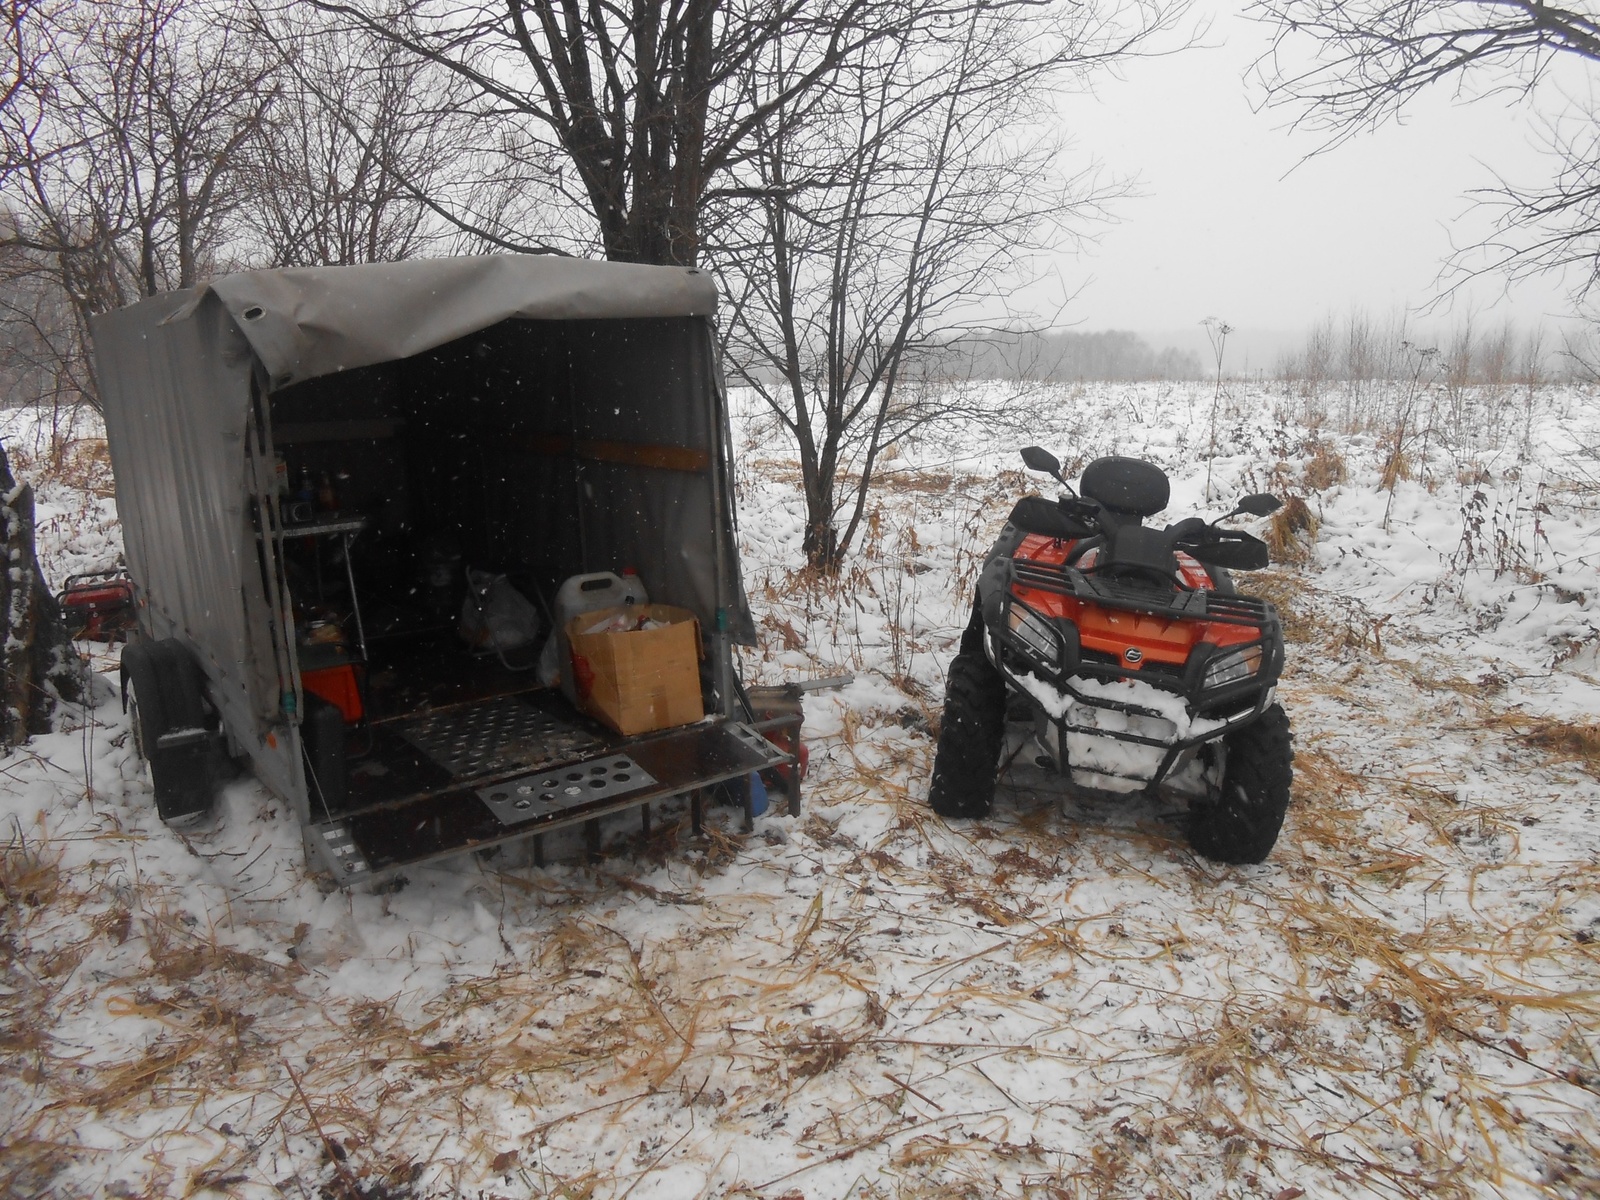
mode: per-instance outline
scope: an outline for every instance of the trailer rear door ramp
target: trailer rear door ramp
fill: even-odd
[[[647,824],[650,803],[678,796],[689,796],[695,832],[699,833],[703,789],[795,760],[745,723],[716,718],[626,742],[608,752],[582,757],[487,785],[476,783],[320,823],[312,840],[324,865],[343,886],[374,884],[404,869],[460,854],[534,838],[537,861],[542,835],[579,824],[590,824],[591,849],[595,849],[600,818],[631,808],[643,807]],[[790,792],[790,813],[798,809],[798,789]]]
[[[569,767],[539,772],[481,789],[477,793],[504,826],[515,826],[595,800],[636,792],[655,785],[658,781],[627,755],[617,755],[573,764]]]

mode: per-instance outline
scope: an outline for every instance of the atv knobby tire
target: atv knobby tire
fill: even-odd
[[[977,640],[963,638],[963,649],[952,662],[948,676],[946,697],[928,799],[935,812],[946,818],[974,818],[986,816],[991,809],[1004,731],[1006,690],[1003,678],[979,647],[968,647],[967,642]]]
[[[1227,737],[1225,774],[1218,799],[1194,802],[1189,815],[1188,838],[1193,849],[1206,858],[1230,864],[1256,864],[1266,860],[1278,837],[1290,799],[1293,755],[1289,720],[1281,705],[1273,704],[1255,721]]]

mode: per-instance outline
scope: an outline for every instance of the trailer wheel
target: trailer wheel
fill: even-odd
[[[200,669],[187,648],[175,639],[139,639],[126,646],[122,655],[121,674],[124,711],[128,713],[135,752],[145,767],[160,818],[168,824],[190,824],[204,816],[212,808],[216,787],[214,767],[215,739],[207,728]]]

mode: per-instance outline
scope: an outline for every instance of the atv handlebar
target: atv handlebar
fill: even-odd
[[[1217,529],[1213,526],[1206,526],[1207,536],[1204,541],[1176,540],[1175,546],[1205,565],[1221,567],[1233,570],[1257,570],[1266,568],[1270,562],[1269,548],[1263,541],[1243,531]]]
[[[1102,534],[1115,543],[1117,532],[1129,524],[1140,525],[1139,517],[1122,514],[1155,512],[1165,504],[1168,493],[1165,477],[1151,464],[1131,460],[1099,459],[1085,473],[1085,491],[1089,493],[1088,474],[1104,463],[1115,463],[1154,473],[1159,479],[1159,503],[1147,508],[1110,509],[1092,495],[1074,493],[1061,473],[1061,464],[1054,455],[1038,446],[1027,446],[1020,452],[1029,468],[1049,474],[1069,490],[1058,498],[1058,506],[1070,525],[1084,530],[1083,536]],[[1198,516],[1183,519],[1160,530],[1169,551],[1181,550],[1203,564],[1237,570],[1258,570],[1269,566],[1269,547],[1258,538],[1242,531],[1223,528]],[[1235,508],[1217,521],[1240,515],[1268,516],[1282,505],[1280,499],[1269,494],[1259,493],[1244,496]],[[1141,541],[1147,552],[1154,549],[1146,539]]]
[[[1270,565],[1269,549],[1263,541],[1244,531],[1226,529],[1196,516],[1182,519],[1161,531],[1167,538],[1172,549],[1183,551],[1204,565],[1221,567],[1233,570],[1260,570]],[[1057,504],[1069,520],[1083,527],[1087,535],[1111,533],[1118,524],[1097,501],[1079,496],[1060,496]]]

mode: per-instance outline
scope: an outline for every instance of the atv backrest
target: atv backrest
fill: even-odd
[[[1098,502],[1113,513],[1141,518],[1153,515],[1166,507],[1170,497],[1170,485],[1164,472],[1153,464],[1141,460],[1118,456],[1109,456],[1092,461],[1084,470],[1080,484],[1080,493]]]

